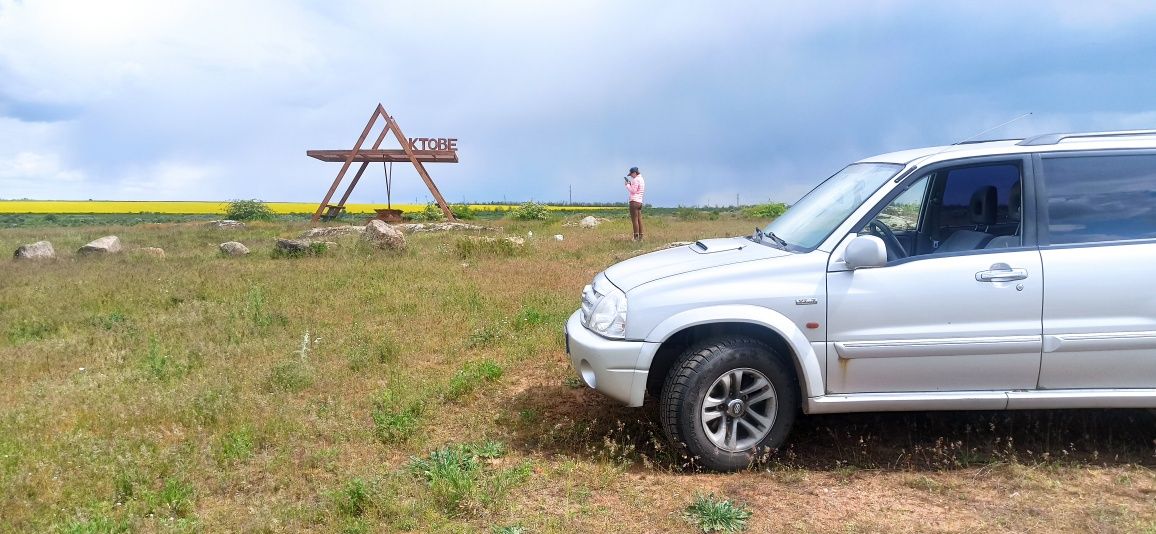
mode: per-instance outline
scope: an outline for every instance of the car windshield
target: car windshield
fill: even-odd
[[[851,164],[826,180],[793,205],[784,214],[773,221],[765,228],[764,233],[773,234],[794,249],[814,249],[840,224],[875,191],[902,169],[902,165],[879,163]]]

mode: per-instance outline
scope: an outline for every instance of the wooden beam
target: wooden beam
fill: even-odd
[[[407,153],[400,149],[364,149],[357,152],[354,157],[354,162],[387,163],[391,162],[398,163],[407,163],[411,161]],[[418,160],[424,163],[458,163],[457,151],[421,150],[413,150]],[[305,155],[326,162],[342,162],[350,156],[351,150],[308,150]]]
[[[321,217],[323,211],[330,200],[368,135],[378,116],[380,114],[386,119],[388,127],[389,117],[384,112],[383,108],[380,104],[374,112],[365,127],[353,149],[345,160],[342,167],[326,195],[312,217],[312,222],[317,222]]]
[[[338,206],[342,208],[344,207],[353,190],[356,186],[363,174],[369,164],[368,162],[362,162],[362,163],[339,203]],[[383,127],[383,129],[372,146],[371,150],[377,150],[381,144],[389,130],[388,127]]]
[[[452,212],[422,164],[418,159],[408,140],[405,136],[396,122],[391,116],[387,114],[380,102],[377,108],[377,113],[381,113],[386,119],[387,128],[392,130],[406,154],[433,195],[437,203],[448,221],[454,221],[456,220]]]

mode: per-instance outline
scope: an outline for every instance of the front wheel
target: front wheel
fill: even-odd
[[[673,443],[685,449],[697,465],[720,471],[730,471],[748,467],[761,451],[777,448],[785,441],[799,407],[797,380],[793,372],[768,345],[754,338],[737,337],[713,341],[692,347],[679,358],[668,375],[661,394],[660,414],[664,430]]]

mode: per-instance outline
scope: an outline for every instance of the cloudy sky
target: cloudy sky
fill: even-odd
[[[448,201],[541,200],[625,201],[621,178],[628,166],[639,165],[648,179],[648,202],[664,206],[791,201],[850,161],[882,152],[955,142],[1024,113],[1033,114],[984,137],[1010,137],[1057,131],[1156,128],[1156,1],[748,1],[702,2],[640,1],[423,1],[0,0],[0,198],[66,199],[319,201],[341,165],[306,158],[307,148],[351,148],[374,107],[381,101],[410,137],[457,137],[461,163],[427,165]],[[394,203],[425,202],[430,197],[414,170],[395,165]],[[385,202],[384,171],[377,165],[360,184],[351,202]]]

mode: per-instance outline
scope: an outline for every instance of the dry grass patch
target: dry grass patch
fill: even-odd
[[[575,382],[560,336],[563,321],[577,306],[580,289],[611,262],[678,241],[749,232],[755,222],[741,219],[698,220],[652,217],[646,244],[632,243],[624,218],[582,232],[554,222],[498,221],[508,235],[535,235],[518,254],[480,253],[461,259],[452,234],[412,234],[405,254],[380,253],[341,239],[322,256],[274,260],[271,237],[299,236],[305,225],[270,222],[228,232],[193,224],[0,230],[0,249],[49,238],[62,258],[46,264],[5,263],[0,279],[0,531],[267,531],[592,532],[614,525],[627,532],[692,532],[683,512],[696,495],[711,495],[748,507],[747,531],[849,532],[1056,531],[1143,532],[1156,522],[1155,420],[1145,411],[868,414],[801,417],[788,445],[748,471],[725,475],[696,472],[666,446],[650,405],[627,409]],[[94,238],[116,233],[128,245],[164,247],[166,261],[141,261],[128,256],[80,259],[70,252]],[[247,258],[220,257],[216,244],[238,240],[254,249]],[[486,452],[487,443],[501,443],[501,454]]]

